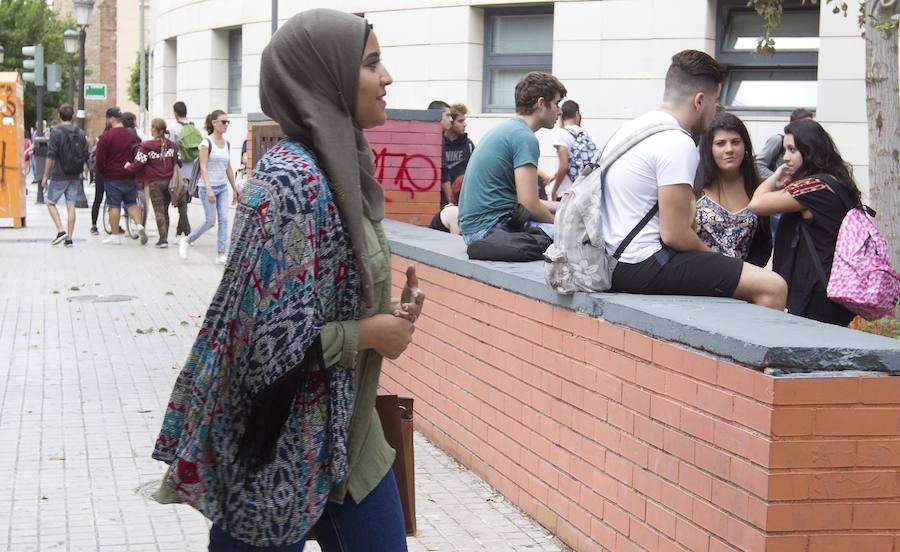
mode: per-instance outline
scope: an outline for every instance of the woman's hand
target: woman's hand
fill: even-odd
[[[368,318],[358,321],[360,335],[357,348],[361,350],[372,349],[384,357],[392,360],[398,358],[406,349],[411,342],[415,326],[406,318],[387,314],[378,314]]]
[[[210,186],[207,186],[206,196],[208,203],[213,204],[215,204],[216,200],[215,195]]]
[[[425,294],[418,287],[418,282],[414,266],[408,266],[406,273],[406,281],[399,300],[392,300],[392,315],[403,318],[414,324],[422,311],[425,300]]]
[[[775,189],[780,190],[787,186],[793,179],[793,173],[788,169],[786,165],[782,164],[776,168],[773,176],[775,183]]]

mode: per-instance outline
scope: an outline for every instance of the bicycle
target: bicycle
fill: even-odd
[[[145,226],[146,222],[148,209],[147,200],[143,190],[137,190],[137,200],[136,204],[140,212],[140,220],[136,221],[132,218],[124,204],[120,204],[120,215],[124,220],[124,234],[128,236],[132,239],[138,239],[139,235],[137,229],[137,225]],[[103,228],[107,234],[111,234],[111,227],[109,219],[109,206],[108,202],[104,202],[103,217]],[[122,231],[122,225],[120,221],[119,227]]]

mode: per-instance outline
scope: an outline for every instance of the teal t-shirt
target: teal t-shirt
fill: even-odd
[[[459,201],[459,223],[462,234],[471,234],[492,227],[505,215],[512,211],[517,203],[514,169],[529,164],[537,167],[539,158],[539,143],[533,132],[522,119],[515,118],[502,123],[481,140],[471,156],[465,175]]]

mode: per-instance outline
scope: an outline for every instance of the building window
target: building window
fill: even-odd
[[[553,17],[552,6],[535,6],[526,8],[486,9],[485,16],[483,111],[488,112],[505,112],[515,110],[514,94],[515,86],[522,76],[531,71],[539,71],[550,72],[552,67]]]
[[[228,113],[240,113],[242,110],[241,93],[242,77],[242,29],[233,29],[228,32],[229,47],[228,66]]]
[[[728,73],[722,90],[722,103],[728,110],[767,111],[783,111],[801,107],[815,109],[817,102],[817,74],[819,39],[819,6],[797,1],[785,1],[783,15],[779,26],[773,33],[776,51],[772,56],[755,55],[756,45],[762,33],[763,20],[752,8],[748,8],[745,0],[721,0],[718,12],[717,59],[727,67]]]

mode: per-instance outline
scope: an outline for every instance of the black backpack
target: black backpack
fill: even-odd
[[[74,127],[70,129],[61,128],[59,129],[62,134],[62,138],[57,151],[57,159],[63,174],[73,176],[81,174],[83,170],[84,164],[88,156],[87,142],[84,134],[80,129]]]

